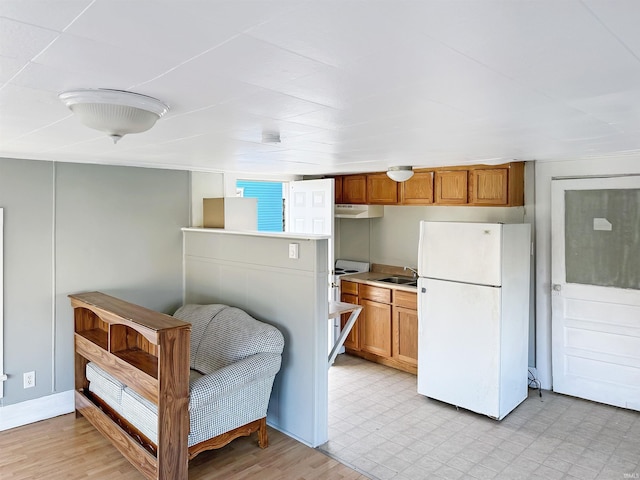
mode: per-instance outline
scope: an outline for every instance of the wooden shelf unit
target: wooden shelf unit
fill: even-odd
[[[75,398],[76,414],[81,414],[98,430],[147,478],[155,480],[184,480],[188,479],[189,383],[189,349],[191,324],[96,291],[69,295],[74,312],[75,376]],[[137,432],[127,421],[98,400],[88,390],[89,383],[86,377],[86,364],[91,361],[156,405],[158,409],[158,437],[156,445]]]

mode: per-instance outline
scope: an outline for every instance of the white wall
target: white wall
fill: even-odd
[[[182,279],[181,230],[188,222],[189,205],[188,195],[189,183],[188,172],[140,168],[74,164],[56,164],[56,192],[55,245],[56,296],[55,391],[73,389],[73,312],[67,295],[75,292],[96,290],[151,309],[172,314],[181,304]]]
[[[385,216],[381,218],[371,219],[370,262],[385,264],[416,267],[419,235],[419,224],[421,220],[446,221],[500,222],[507,223],[523,223],[525,219],[525,212],[524,207],[503,208],[499,207],[442,207],[390,206],[385,208]]]
[[[524,207],[503,208],[499,207],[458,207],[436,206],[384,206],[384,217],[369,219],[336,219],[336,223],[340,222],[340,232],[339,245],[341,258],[391,265],[416,267],[419,232],[419,222],[423,220],[442,221],[460,221],[522,223],[526,220]]]
[[[554,177],[600,176],[630,174],[640,174],[640,156],[633,157],[560,161],[548,162],[536,162],[536,187],[535,191],[536,211],[535,217],[536,223],[536,365],[542,388],[548,389],[552,388],[551,359],[551,254],[551,182]]]
[[[190,226],[195,227],[203,227],[203,198],[213,198],[224,197],[224,175],[221,173],[199,172],[190,172],[191,184],[190,183],[191,192],[191,221]]]
[[[185,303],[223,303],[241,308],[256,318],[279,327],[285,338],[282,367],[275,380],[267,418],[269,425],[313,447],[326,442],[328,434],[328,380],[327,376],[328,312],[326,281],[328,240],[285,234],[262,235],[253,233],[236,233],[220,230],[185,229]],[[288,243],[299,243],[299,259],[288,259]]]
[[[54,163],[20,160],[0,159],[0,204],[4,209],[4,369],[9,378],[4,385],[4,398],[0,401],[3,406],[51,394],[53,389],[53,334],[52,329],[53,313],[52,309],[53,275],[52,252],[54,213]],[[30,371],[36,371],[36,387],[23,390],[22,374]]]
[[[99,290],[151,308],[171,313],[182,302],[182,228],[188,224],[189,188],[187,172],[127,167],[73,164],[7,159],[0,159],[0,205],[5,209],[4,248],[5,271],[4,320],[5,371],[9,375],[0,410],[0,430],[6,425],[15,426],[14,416],[35,421],[46,417],[47,399],[59,404],[60,395],[73,388],[73,317],[67,294],[76,291]],[[36,387],[23,390],[22,373],[36,371]]]

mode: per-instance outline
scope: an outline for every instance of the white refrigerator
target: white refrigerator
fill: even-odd
[[[528,339],[531,242],[530,224],[430,222],[422,221],[420,225],[418,269],[418,393],[453,405],[501,420],[528,396]]]

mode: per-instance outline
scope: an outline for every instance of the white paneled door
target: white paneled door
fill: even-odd
[[[325,235],[330,236],[328,244],[328,290],[329,300],[335,300],[336,292],[333,283],[334,245],[333,239],[334,231],[334,179],[317,179],[316,180],[294,181],[289,183],[289,201],[286,231],[292,233]]]
[[[640,410],[640,175],[608,178],[562,179],[552,181],[552,367],[554,391],[634,410]]]

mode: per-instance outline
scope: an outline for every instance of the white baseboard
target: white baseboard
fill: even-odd
[[[319,443],[315,445],[303,439],[287,430],[282,428],[279,425],[273,424],[267,416],[267,425],[272,428],[297,441],[311,448],[315,448],[325,443],[328,439],[323,442]]]
[[[6,430],[61,415],[73,412],[75,410],[74,391],[70,390],[63,392],[54,394],[23,402],[6,406],[0,408],[0,431]]]

